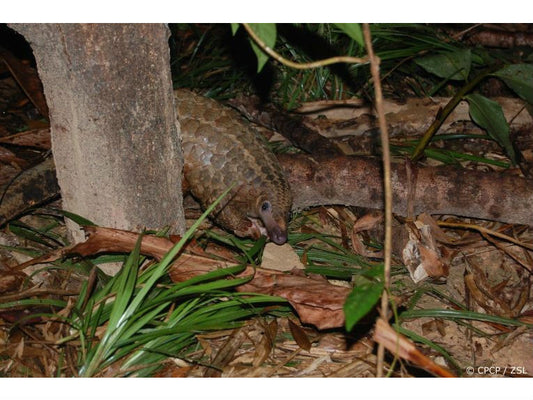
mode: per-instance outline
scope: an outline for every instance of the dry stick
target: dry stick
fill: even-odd
[[[392,194],[391,177],[390,154],[388,132],[383,105],[383,98],[379,73],[379,67],[380,59],[374,54],[371,39],[370,29],[368,24],[363,24],[363,31],[365,43],[370,61],[370,69],[374,81],[375,99],[375,105],[378,116],[378,123],[380,131],[382,146],[383,174],[384,186],[385,220],[384,261],[384,288],[381,300],[380,316],[384,321],[388,321],[388,302],[389,304],[388,292],[390,285],[391,252],[392,236]],[[382,343],[378,344],[377,361],[377,369],[376,374],[379,378],[383,376],[384,356],[385,349]]]
[[[456,40],[461,40],[463,36],[472,30],[477,29],[477,28],[482,26],[484,24],[479,23],[472,25],[473,26],[467,28],[462,31],[458,32],[455,34],[451,35],[452,38]]]
[[[338,63],[358,63],[363,64],[368,62],[368,58],[362,58],[346,56],[339,56],[321,60],[307,63],[297,63],[286,59],[269,47],[264,42],[253,30],[247,23],[241,23],[250,36],[261,49],[270,56],[282,64],[295,69],[309,69],[328,65]]]
[[[79,294],[80,291],[49,288],[43,288],[33,287],[31,288],[17,293],[6,295],[0,296],[0,303],[17,301],[23,299],[31,297],[43,295],[66,296],[74,296]]]
[[[533,251],[533,244],[523,242],[510,236],[504,234],[484,227],[479,225],[463,223],[457,223],[442,221],[438,221],[438,226],[463,229],[476,230],[483,235],[488,235],[496,237],[513,243],[518,246],[526,248]]]

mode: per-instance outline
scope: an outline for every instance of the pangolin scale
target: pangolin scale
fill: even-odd
[[[291,191],[283,172],[275,156],[268,147],[262,135],[236,111],[213,100],[195,94],[185,89],[175,90],[178,120],[180,124],[184,157],[184,185],[200,203],[205,208],[212,204],[231,184],[235,185],[230,194],[226,196],[213,212],[215,222],[239,236],[257,238],[262,235],[267,235],[274,243],[283,244],[287,239],[287,227],[292,201]]]

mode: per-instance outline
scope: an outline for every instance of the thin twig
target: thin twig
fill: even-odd
[[[380,316],[383,321],[388,321],[388,312],[389,298],[388,293],[390,285],[391,254],[392,234],[392,194],[391,177],[390,154],[388,132],[383,104],[383,97],[379,72],[380,59],[374,53],[371,40],[370,28],[368,24],[363,24],[363,31],[365,44],[370,62],[370,68],[374,83],[375,97],[375,105],[378,116],[378,123],[380,131],[382,146],[383,176],[384,184],[385,220],[384,259],[384,288],[381,303]],[[383,376],[384,354],[385,349],[381,342],[378,346],[376,375],[379,377]]]
[[[297,63],[286,59],[278,53],[265,44],[263,40],[259,37],[247,23],[242,23],[243,26],[254,41],[264,52],[282,64],[295,69],[310,69],[333,64],[338,63],[353,63],[364,64],[368,63],[368,59],[348,56],[339,56],[330,58],[307,63]]]
[[[6,295],[0,296],[0,302],[10,302],[19,300],[31,297],[44,295],[67,296],[74,296],[79,294],[79,291],[73,290],[69,290],[50,288],[42,288],[32,287],[32,288],[13,294]]]
[[[461,31],[454,34],[450,35],[454,40],[462,40],[462,39],[464,35],[472,30],[477,29],[477,28],[482,26],[484,24],[478,23],[477,23]]]
[[[533,251],[533,244],[525,243],[519,240],[512,237],[496,231],[477,225],[473,224],[461,223],[455,223],[442,221],[438,221],[438,225],[440,226],[454,228],[467,229],[476,230],[481,233],[496,237],[508,241],[517,245],[528,249]]]

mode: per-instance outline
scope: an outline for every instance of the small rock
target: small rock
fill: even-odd
[[[289,271],[295,268],[304,269],[304,267],[294,249],[287,243],[280,246],[273,243],[267,243],[264,250],[261,267],[268,269],[280,271]]]

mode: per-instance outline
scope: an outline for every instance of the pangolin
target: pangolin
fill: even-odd
[[[229,186],[234,185],[232,190],[213,211],[212,216],[216,223],[240,237],[251,237],[256,239],[263,235],[268,236],[275,244],[284,244],[287,239],[287,227],[292,201],[291,191],[283,172],[275,156],[268,147],[264,138],[253,125],[243,118],[238,112],[211,99],[197,95],[188,90],[180,89],[175,91],[178,119],[180,124],[184,157],[184,185],[199,202],[203,208],[209,207]]]

